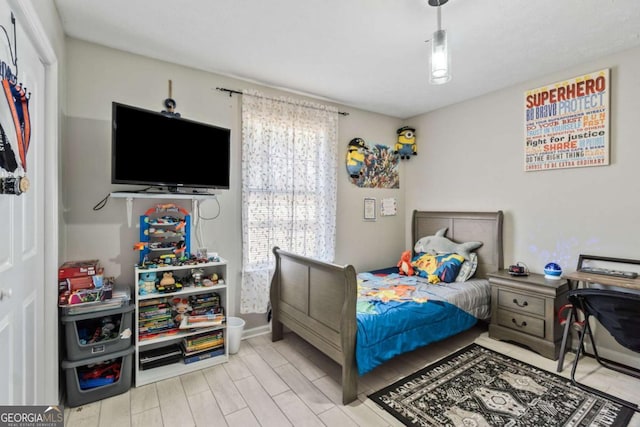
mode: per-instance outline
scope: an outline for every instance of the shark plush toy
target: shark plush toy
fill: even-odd
[[[414,247],[414,251],[417,253],[426,253],[434,255],[448,253],[456,253],[462,256],[466,260],[470,260],[470,253],[481,246],[482,246],[483,242],[476,242],[456,243],[444,237],[448,228],[444,228],[437,231],[435,235],[423,237],[417,241]]]

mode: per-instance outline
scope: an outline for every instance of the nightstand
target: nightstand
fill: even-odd
[[[500,340],[510,341],[524,345],[550,359],[557,360],[559,356],[563,331],[557,316],[558,309],[566,303],[566,294],[568,290],[568,283],[566,279],[552,280],[545,279],[544,275],[531,273],[527,276],[513,276],[504,270],[488,274],[491,287],[491,322],[489,326],[489,337]]]

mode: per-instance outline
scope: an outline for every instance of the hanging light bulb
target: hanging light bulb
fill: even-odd
[[[429,0],[429,4],[437,7],[437,31],[434,32],[431,42],[430,73],[430,84],[442,84],[451,80],[451,68],[450,63],[451,59],[448,47],[447,34],[446,30],[441,29],[441,17],[440,6],[449,0]]]

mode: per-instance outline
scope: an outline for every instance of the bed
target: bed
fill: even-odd
[[[283,327],[287,327],[342,366],[342,400],[345,405],[357,398],[358,360],[375,365],[402,353],[461,332],[473,326],[479,318],[470,319],[453,310],[460,318],[451,325],[446,324],[450,316],[446,310],[452,310],[448,302],[441,302],[438,296],[430,295],[422,305],[435,313],[421,316],[427,324],[416,321],[416,327],[401,337],[392,330],[378,326],[378,330],[362,331],[365,313],[357,308],[362,302],[363,286],[370,277],[365,273],[357,274],[353,266],[328,263],[284,251],[276,247],[273,251],[275,255],[276,265],[271,285],[270,298],[272,309],[272,342],[283,339]],[[503,268],[502,224],[503,212],[448,212],[414,211],[412,218],[412,243],[416,242],[423,237],[435,235],[439,230],[447,229],[446,238],[456,242],[482,242],[482,246],[475,250],[477,257],[477,267],[472,280],[477,288],[485,287],[488,299],[490,294],[486,274]],[[393,352],[384,347],[382,355],[375,355],[372,362],[366,359],[370,356],[361,354],[364,342],[369,349],[380,347],[374,344],[377,339],[394,340]],[[450,286],[442,286],[450,295],[443,297],[448,301],[457,299]],[[430,316],[438,318],[438,329],[428,325]],[[439,330],[435,336],[423,337],[427,329]],[[384,337],[370,338],[384,329]],[[477,304],[486,305],[489,301],[480,299]],[[384,272],[372,272],[378,277]],[[390,265],[396,264],[397,260],[390,260]],[[460,290],[472,287],[460,286]]]

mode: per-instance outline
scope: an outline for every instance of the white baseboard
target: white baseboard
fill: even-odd
[[[598,347],[598,353],[601,358],[607,359],[612,361],[630,366],[636,369],[640,369],[640,360],[638,360],[637,353],[633,353],[629,350],[624,350],[620,351],[615,349],[608,348],[603,345],[598,345],[598,342],[596,338],[597,349]],[[570,350],[575,353],[579,342],[576,338],[570,342],[572,343]],[[588,353],[593,354],[593,348],[590,342],[585,342],[585,348]]]
[[[262,335],[269,334],[271,333],[271,323],[249,329],[247,329],[243,330],[242,337],[241,339],[247,339]]]
[[[600,357],[606,359],[632,367],[636,369],[640,369],[640,362],[638,359],[637,354],[632,355],[624,353],[611,349],[602,346],[598,346],[598,353]],[[585,345],[588,352],[593,354],[593,350],[591,345]]]

